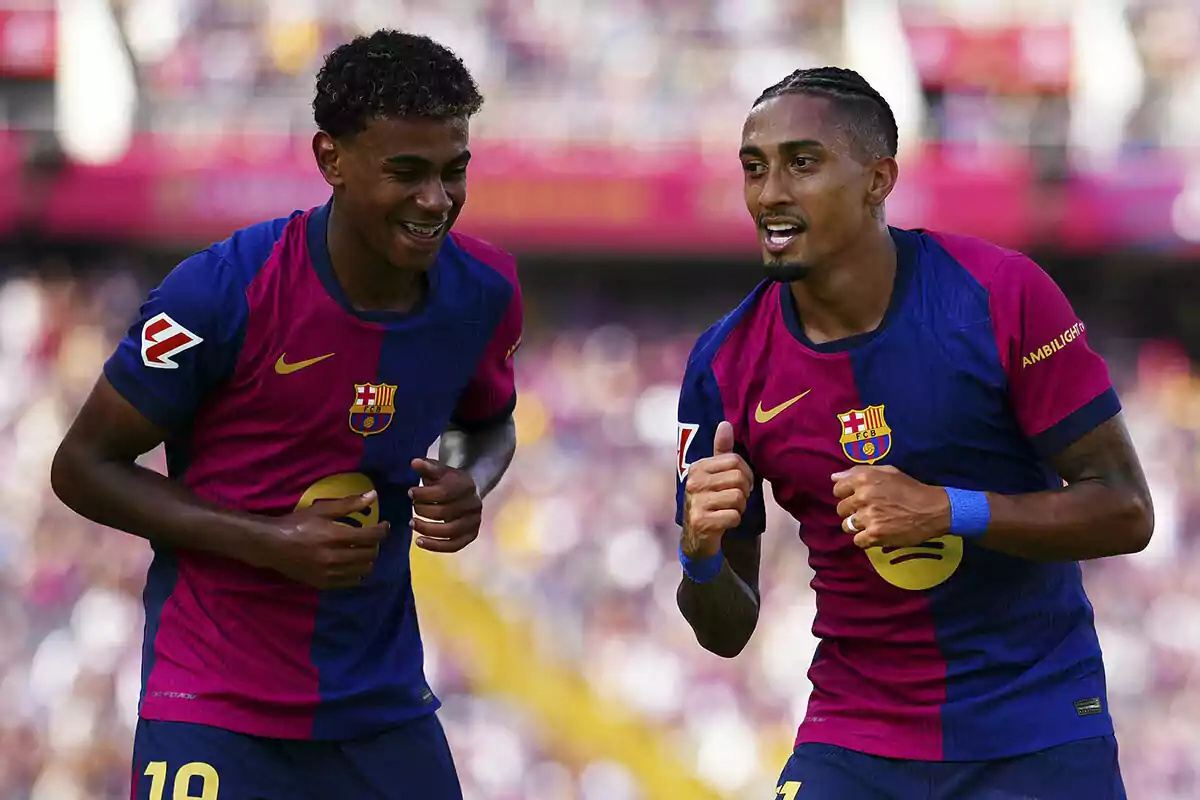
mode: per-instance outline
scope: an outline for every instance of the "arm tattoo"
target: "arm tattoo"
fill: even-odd
[[[700,644],[712,652],[727,658],[735,656],[746,646],[757,624],[759,605],[757,578],[759,563],[759,541],[726,543],[723,548],[726,555],[725,561],[716,578],[704,583],[695,583],[684,575],[677,591],[677,602],[681,612],[693,629]]]

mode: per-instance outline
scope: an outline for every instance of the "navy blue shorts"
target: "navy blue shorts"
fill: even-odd
[[[132,800],[173,800],[184,797],[194,800],[333,800],[340,797],[367,800],[462,800],[462,793],[449,747],[438,717],[431,713],[367,738],[338,742],[285,740],[256,737],[198,724],[140,720],[135,731]]]
[[[805,743],[796,748],[779,778],[776,799],[790,800],[1127,800],[1118,763],[1118,749],[1114,736],[1077,741],[1018,757],[978,762],[933,762],[893,759],[867,755],[836,746]]]

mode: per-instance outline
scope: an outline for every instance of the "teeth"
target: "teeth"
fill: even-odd
[[[435,235],[442,229],[442,224],[432,225],[424,225],[404,222],[404,227],[416,235],[430,237]]]
[[[766,226],[767,230],[774,232],[787,231],[795,230],[797,226],[786,223],[773,223]]]

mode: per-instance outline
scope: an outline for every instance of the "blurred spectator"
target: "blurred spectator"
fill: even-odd
[[[513,470],[489,501],[486,535],[450,562],[508,611],[531,618],[545,648],[573,664],[599,695],[668,730],[681,758],[731,798],[768,796],[810,689],[804,674],[812,654],[810,572],[793,523],[774,506],[765,544],[761,627],[741,658],[729,662],[701,651],[673,605],[677,579],[672,464],[677,386],[695,331],[640,323],[628,327],[604,308],[613,324],[531,331],[519,358],[521,444]],[[143,291],[128,271],[116,266],[75,279],[50,265],[39,278],[12,278],[0,285],[0,684],[0,797],[57,800],[128,797],[129,754],[138,688],[141,628],[140,590],[149,553],[144,542],[87,524],[60,506],[49,491],[47,473],[53,450]],[[1086,574],[1108,660],[1111,693],[1130,796],[1145,800],[1179,800],[1200,796],[1200,602],[1200,445],[1200,372],[1173,344],[1150,343],[1132,364],[1113,364],[1155,496],[1158,524],[1153,547],[1135,557],[1087,565]],[[639,793],[616,764],[574,764],[519,707],[473,693],[468,672],[451,658],[429,630],[429,678],[445,701],[444,720],[471,800],[633,800]],[[688,701],[702,691],[704,706]]]

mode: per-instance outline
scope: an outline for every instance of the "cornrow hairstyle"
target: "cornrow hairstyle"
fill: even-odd
[[[858,73],[850,69],[826,67],[797,70],[779,82],[766,89],[755,102],[754,107],[772,98],[787,94],[803,94],[827,98],[840,109],[853,138],[853,145],[869,159],[896,155],[898,144],[898,130],[892,110],[886,100]]]
[[[336,139],[361,133],[373,120],[412,117],[443,119],[472,116],[481,109],[483,98],[473,77],[460,59],[449,49],[425,36],[384,29],[367,36],[359,36],[329,52],[317,76],[315,97],[312,104],[316,126]]]

